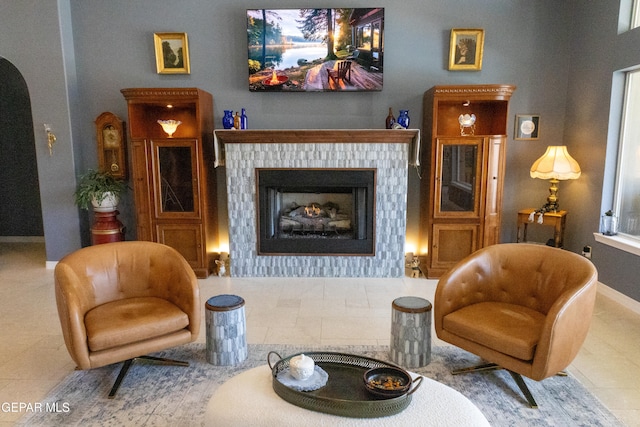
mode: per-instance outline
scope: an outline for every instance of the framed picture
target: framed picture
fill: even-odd
[[[484,29],[451,29],[449,63],[449,70],[468,71],[477,71],[481,70],[482,66],[484,39]]]
[[[187,33],[154,33],[154,38],[157,74],[190,74],[190,70]]]
[[[539,139],[539,127],[540,115],[516,115],[515,123],[514,138],[516,140],[535,140]]]
[[[384,40],[385,26],[384,8],[332,8],[324,9],[277,8],[273,9],[247,9],[246,14],[246,28],[248,52],[248,87],[251,92],[340,92],[381,91],[383,87],[385,46]]]

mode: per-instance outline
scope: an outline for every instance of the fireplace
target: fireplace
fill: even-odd
[[[257,207],[258,217],[258,255],[330,255],[375,255],[375,193],[376,169],[310,169],[304,168],[282,169],[256,168],[256,180],[258,191]]]
[[[222,130],[214,132],[214,146],[217,166],[223,167],[226,183],[230,264],[231,276],[238,277],[401,277],[405,274],[404,260],[406,227],[408,166],[415,163],[419,149],[419,132],[415,130]],[[305,208],[323,218],[350,219],[350,223],[340,222],[310,230],[291,223],[279,230],[282,208],[291,202],[291,197],[303,212]],[[312,181],[304,182],[298,177],[278,176],[274,179],[258,176],[258,170],[285,171],[296,169],[311,174]],[[269,204],[273,207],[265,217],[263,207]],[[298,189],[286,188],[281,184],[296,184]],[[265,243],[284,246],[268,248],[261,247]],[[286,207],[284,213],[289,214],[293,211]],[[317,170],[322,179],[314,175]]]

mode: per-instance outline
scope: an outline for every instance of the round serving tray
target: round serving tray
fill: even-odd
[[[416,391],[422,381],[422,377],[418,377],[412,381],[412,386],[406,393],[396,397],[385,397],[376,395],[368,391],[363,380],[363,374],[371,368],[388,367],[403,369],[398,366],[379,360],[362,356],[331,352],[303,352],[306,356],[311,357],[317,365],[327,372],[328,378],[326,385],[320,389],[304,392],[295,390],[283,384],[277,379],[278,373],[288,370],[290,361],[296,354],[283,358],[278,353],[271,351],[267,357],[269,366],[272,371],[272,382],[275,393],[283,399],[297,406],[307,409],[340,416],[360,418],[377,418],[397,414],[404,410],[411,403],[411,394]],[[277,356],[280,360],[272,364],[271,356]]]

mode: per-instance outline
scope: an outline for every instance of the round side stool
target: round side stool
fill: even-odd
[[[428,300],[418,297],[407,296],[395,299],[392,304],[392,321],[390,347],[390,357],[393,362],[408,368],[415,368],[428,365],[431,360],[431,315],[432,305]]]
[[[244,299],[235,295],[223,294],[209,298],[205,304],[206,312],[206,358],[209,363],[222,366],[234,365],[243,361],[247,358],[246,326],[245,317]]]

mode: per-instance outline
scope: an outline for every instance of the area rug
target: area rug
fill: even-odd
[[[73,372],[41,402],[41,410],[32,412],[21,419],[16,425],[31,426],[203,426],[206,406],[217,387],[233,376],[247,369],[266,364],[268,353],[273,350],[283,357],[301,352],[316,351],[334,351],[388,360],[388,346],[339,346],[249,345],[249,358],[239,365],[226,367],[214,366],[205,361],[205,344],[195,343],[154,354],[157,356],[189,361],[191,367],[161,366],[135,361],[114,400],[106,398],[121,366],[113,365],[93,370]],[[479,361],[476,356],[454,347],[439,346],[432,349],[432,362],[425,367],[411,370],[452,387],[467,397],[478,407],[493,426],[622,426],[624,425],[573,377],[552,377],[540,382],[525,379],[537,401],[540,409],[530,409],[508,372],[494,371],[452,376],[449,369],[473,365]],[[371,425],[384,425],[384,418],[371,419]]]

